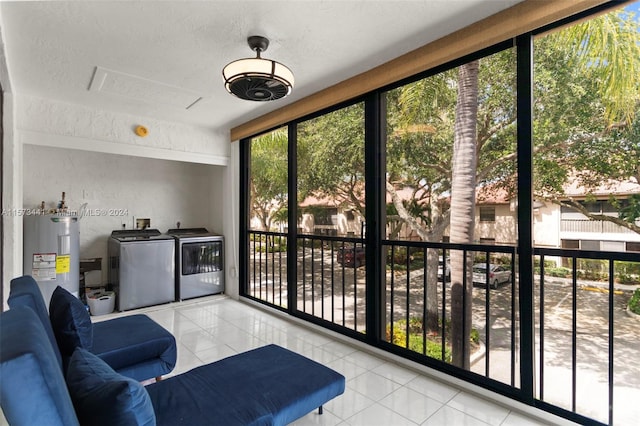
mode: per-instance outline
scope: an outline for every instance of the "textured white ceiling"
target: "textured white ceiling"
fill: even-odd
[[[0,7],[7,60],[13,92],[26,94],[136,115],[187,123],[222,131],[308,95],[387,61],[519,2],[518,0],[387,0],[253,1],[85,1],[1,2]],[[291,96],[278,101],[259,103],[240,100],[229,95],[223,88],[221,70],[229,61],[254,55],[245,42],[248,35],[262,35],[270,38],[271,44],[263,56],[286,64],[295,73],[296,85]],[[141,86],[117,87],[113,90],[89,90],[96,68],[131,77],[124,83],[139,82]],[[203,97],[188,110],[175,102],[158,102],[175,96],[195,99]],[[122,90],[129,90],[129,96],[123,95]]]

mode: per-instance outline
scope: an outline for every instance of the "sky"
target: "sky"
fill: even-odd
[[[624,9],[628,11],[633,11],[637,20],[640,20],[640,1],[635,1],[626,6]]]

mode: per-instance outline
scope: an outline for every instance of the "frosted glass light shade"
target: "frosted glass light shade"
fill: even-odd
[[[290,94],[294,85],[294,76],[290,69],[281,63],[272,60],[261,58],[247,58],[234,61],[225,66],[222,72],[225,83],[226,90],[242,99],[258,101],[279,99]]]

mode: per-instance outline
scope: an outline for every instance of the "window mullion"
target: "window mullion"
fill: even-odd
[[[366,233],[365,237],[366,245],[366,316],[366,326],[367,340],[372,344],[376,344],[381,341],[385,323],[384,313],[385,309],[385,291],[384,284],[385,264],[382,254],[381,241],[384,235],[385,213],[385,163],[384,155],[386,151],[384,145],[385,137],[384,133],[385,124],[386,108],[383,95],[378,92],[373,92],[365,99],[365,177]]]
[[[533,405],[535,388],[534,362],[535,342],[534,326],[533,239],[532,227],[533,223],[532,211],[533,199],[533,106],[533,38],[531,34],[524,34],[516,38],[517,60],[517,160],[518,188],[517,192],[518,241],[517,246],[518,254],[520,330],[520,370],[521,388],[523,399]]]
[[[288,125],[288,212],[287,252],[287,309],[290,314],[294,313],[297,309],[297,207],[298,203],[297,184],[297,123],[293,122]]]

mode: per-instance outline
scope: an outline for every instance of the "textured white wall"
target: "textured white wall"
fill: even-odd
[[[534,243],[536,246],[559,247],[561,246],[560,236],[561,234],[560,228],[561,220],[560,207],[551,203],[546,203],[546,205],[535,210],[533,217],[533,233]]]
[[[132,229],[135,218],[151,218],[151,226],[162,231],[175,227],[177,220],[184,227],[204,226],[216,232],[223,233],[223,204],[220,200],[223,193],[223,183],[225,167],[90,152],[30,145],[23,145],[24,169],[24,208],[36,207],[42,200],[50,207],[60,198],[62,190],[66,192],[67,205],[71,208],[77,208],[86,202],[89,209],[123,209],[128,214],[121,216],[116,213],[82,218],[80,222],[80,258],[103,257],[103,283],[106,279],[107,238],[113,229],[121,229],[123,224]]]
[[[20,132],[21,143],[126,155],[218,165],[227,165],[229,153],[228,134],[214,131],[210,129],[173,122],[103,110],[27,95],[21,95],[16,98],[16,127]],[[145,138],[137,136],[134,131],[139,124],[148,128],[148,134]]]
[[[3,96],[3,136],[2,145],[3,153],[2,176],[2,208],[10,211],[15,208],[20,208],[22,199],[22,146],[15,142],[15,107],[14,96],[6,91]],[[3,267],[2,285],[3,289],[3,307],[5,310],[8,306],[6,302],[9,294],[9,283],[12,278],[21,273],[22,269],[22,216],[8,213],[3,215],[3,239],[2,243]]]

